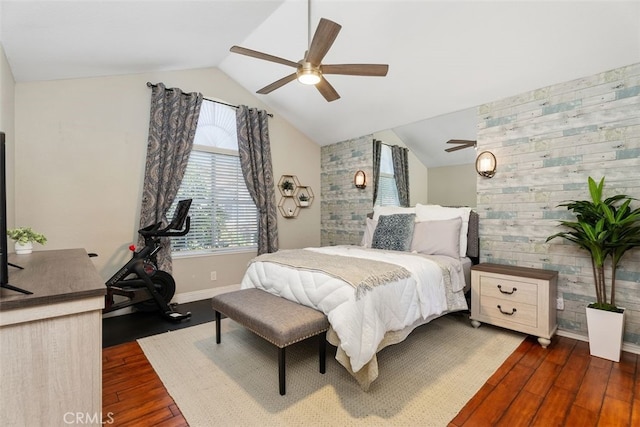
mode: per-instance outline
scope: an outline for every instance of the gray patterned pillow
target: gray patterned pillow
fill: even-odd
[[[409,251],[412,240],[415,220],[415,214],[393,214],[380,216],[372,240],[372,248],[389,250],[404,251]]]

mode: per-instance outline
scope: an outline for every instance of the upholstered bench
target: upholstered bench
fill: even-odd
[[[212,306],[215,312],[216,344],[221,342],[220,322],[222,314],[238,323],[278,347],[279,390],[281,395],[285,395],[285,350],[287,346],[314,336],[322,334],[319,338],[319,371],[324,375],[326,367],[326,332],[329,326],[328,320],[324,314],[316,310],[274,295],[259,289],[244,289],[237,291],[221,294],[212,298]]]

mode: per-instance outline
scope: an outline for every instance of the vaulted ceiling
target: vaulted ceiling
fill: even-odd
[[[312,0],[310,17],[312,32],[321,16],[342,24],[342,29],[323,63],[389,63],[388,77],[327,76],[342,98],[329,104],[315,89],[293,82],[267,95],[258,95],[274,114],[279,114],[321,146],[386,129],[393,129],[428,167],[474,162],[473,149],[444,154],[445,142],[450,138],[471,139],[475,138],[475,106],[541,87],[640,62],[640,1],[490,1]],[[44,1],[0,0],[0,40],[17,82],[75,78],[197,68],[218,67],[252,93],[293,71],[287,66],[229,53],[230,46],[238,45],[298,62],[308,46],[307,0],[96,1],[92,0]]]

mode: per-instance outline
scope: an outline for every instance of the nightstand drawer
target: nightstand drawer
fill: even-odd
[[[528,304],[487,296],[481,296],[480,307],[480,315],[477,319],[500,326],[512,327],[513,323],[535,328],[537,327],[537,305]]]
[[[488,296],[503,299],[514,302],[536,305],[538,297],[538,287],[536,283],[521,281],[516,281],[511,278],[483,275],[480,278],[480,293],[481,297]]]

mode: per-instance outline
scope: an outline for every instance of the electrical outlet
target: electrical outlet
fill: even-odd
[[[212,281],[216,281],[217,279],[217,273],[216,271],[212,271],[210,274],[210,280]]]
[[[556,308],[559,310],[564,310],[564,301],[562,297],[558,297],[556,301]]]

